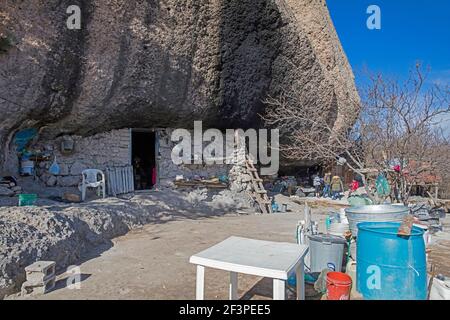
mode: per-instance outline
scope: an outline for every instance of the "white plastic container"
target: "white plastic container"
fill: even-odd
[[[433,281],[430,293],[430,300],[450,300],[450,280],[446,279],[443,281],[436,278],[434,278]]]
[[[23,160],[22,162],[21,160],[21,174],[24,175],[33,175],[34,171],[34,161],[27,160]]]
[[[349,260],[346,266],[346,272],[352,279],[352,285],[351,292],[351,296],[356,296],[357,294],[356,283],[357,279],[356,270],[356,262],[355,260],[349,259]]]

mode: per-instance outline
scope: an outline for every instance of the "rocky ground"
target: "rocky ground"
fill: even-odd
[[[36,206],[22,207],[17,207],[17,198],[7,197],[0,197],[0,298],[7,294],[20,290],[20,284],[25,280],[24,267],[38,260],[55,260],[60,270],[71,264],[79,262],[83,257],[97,247],[102,246],[107,248],[112,246],[111,239],[125,234],[129,231],[139,226],[150,223],[160,224],[170,220],[189,219],[195,220],[202,218],[239,212],[243,213],[248,212],[247,198],[240,198],[226,190],[219,193],[209,193],[204,190],[185,192],[167,189],[163,191],[158,191],[115,198],[99,199],[77,204],[67,204],[43,198],[37,201]]]
[[[79,204],[66,204],[46,199],[39,199],[35,207],[17,207],[17,199],[0,197],[0,297],[19,298],[17,293],[24,279],[24,267],[38,260],[52,260],[57,262],[59,276],[56,290],[37,298],[50,299],[100,299],[104,298],[167,299],[194,299],[195,268],[188,263],[189,256],[232,235],[277,241],[295,242],[295,231],[297,222],[303,219],[304,200],[312,207],[312,218],[319,223],[319,231],[324,231],[324,219],[330,212],[338,210],[342,203],[330,203],[324,200],[288,197],[276,194],[276,200],[279,204],[288,203],[288,213],[265,215],[254,215],[245,198],[239,198],[228,190],[212,193],[205,190],[183,191],[166,189],[145,193],[132,194],[118,198],[94,199],[95,195],[90,195],[91,201]],[[435,265],[439,273],[450,276],[448,250],[450,246],[449,217],[443,223],[444,231],[433,235],[429,261]],[[271,282],[257,277],[240,276],[240,295],[244,298],[271,298]],[[228,278],[225,273],[211,270],[207,272],[206,298],[226,299]],[[79,265],[82,273],[81,290],[66,289],[66,268],[70,265]],[[312,289],[310,298],[316,298]]]

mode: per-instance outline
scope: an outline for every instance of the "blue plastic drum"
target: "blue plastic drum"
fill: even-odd
[[[425,245],[423,235],[423,230],[414,226],[409,237],[401,237],[396,234],[401,223],[395,222],[363,222],[358,224],[357,251],[357,288],[366,300],[425,300],[427,295],[427,278]]]

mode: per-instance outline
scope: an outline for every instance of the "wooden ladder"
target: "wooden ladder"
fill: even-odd
[[[251,176],[251,180],[253,185],[254,191],[250,194],[254,200],[258,203],[262,213],[272,213],[272,209],[271,202],[263,185],[263,180],[259,177],[257,169],[255,168],[252,160],[246,154],[246,160],[245,162],[247,170]]]

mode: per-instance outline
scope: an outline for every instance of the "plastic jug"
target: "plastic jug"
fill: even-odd
[[[56,161],[56,155],[52,164],[49,169],[49,172],[54,175],[58,175],[60,172],[60,168],[57,162]]]

